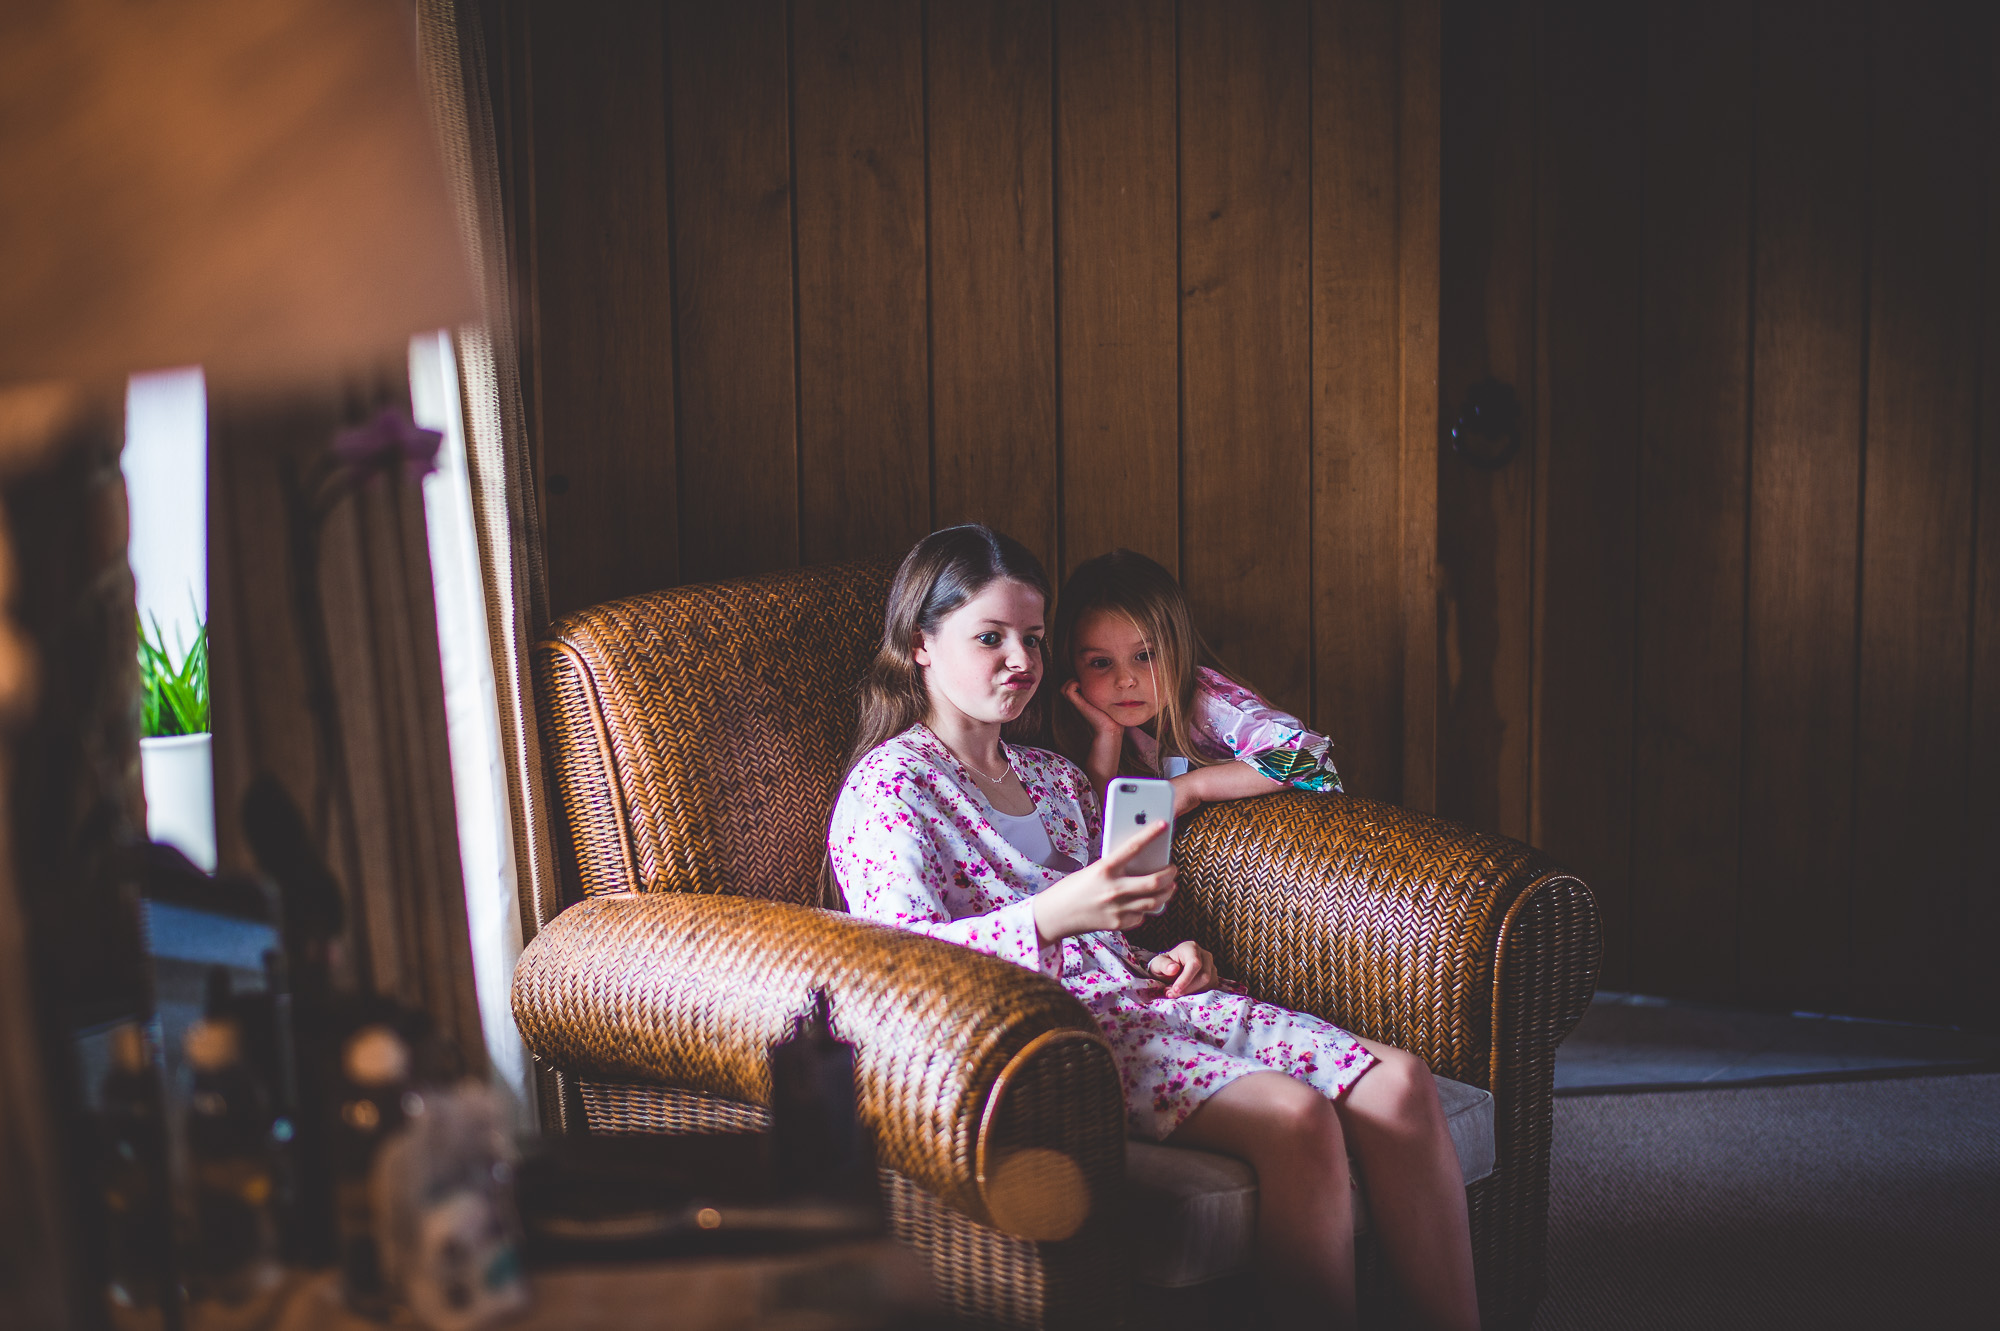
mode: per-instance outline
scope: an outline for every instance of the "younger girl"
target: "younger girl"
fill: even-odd
[[[1142,837],[1093,862],[1100,832],[1097,797],[1082,772],[1060,755],[1004,741],[1005,729],[1028,718],[1045,670],[1047,583],[1038,561],[1016,542],[980,525],[933,532],[905,557],[890,591],[881,646],[862,683],[858,735],[829,825],[829,866],[853,914],[996,955],[1060,982],[1096,1019],[1119,1070],[1132,1134],[1241,1156],[1258,1171],[1257,1253],[1266,1304],[1281,1327],[1351,1327],[1355,1315],[1350,1150],[1366,1178],[1375,1232],[1420,1326],[1461,1329],[1477,1326],[1465,1189],[1431,1075],[1421,1059],[1224,986],[1209,953],[1191,940],[1157,955],[1136,948],[1122,934],[1165,906],[1174,892],[1175,868],[1140,874],[1129,869]]]
[[[1079,565],[1059,594],[1054,630],[1055,665],[1069,708],[1057,707],[1052,721],[1058,747],[1083,767],[1100,792],[1115,775],[1167,777],[1175,787],[1177,817],[1203,804],[1294,788],[1312,791],[1343,789],[1329,752],[1331,743],[1223,672],[1194,627],[1184,594],[1168,570],[1142,554],[1120,548]]]

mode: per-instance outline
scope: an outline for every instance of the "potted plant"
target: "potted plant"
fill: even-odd
[[[150,630],[142,619],[138,633],[142,702],[141,756],[149,838],[176,846],[203,870],[213,872],[216,861],[206,622],[197,620],[194,642],[176,660],[155,617]]]

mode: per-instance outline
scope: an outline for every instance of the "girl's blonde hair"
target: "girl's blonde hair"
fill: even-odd
[[[1086,617],[1100,610],[1125,617],[1139,631],[1152,651],[1160,709],[1155,730],[1160,757],[1181,756],[1193,766],[1207,766],[1218,760],[1201,755],[1192,744],[1191,726],[1198,667],[1208,667],[1234,680],[1196,630],[1183,590],[1170,572],[1143,554],[1122,547],[1082,563],[1071,574],[1059,595],[1052,633],[1055,692],[1076,676],[1077,629]],[[1091,750],[1094,731],[1067,699],[1049,704],[1056,747],[1080,764]],[[1128,739],[1121,745],[1119,772],[1124,775],[1156,776]]]

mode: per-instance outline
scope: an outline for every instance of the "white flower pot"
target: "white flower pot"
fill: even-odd
[[[201,869],[213,873],[217,861],[213,786],[211,734],[199,734],[141,740],[142,778],[147,807],[147,833],[152,840],[174,845]]]

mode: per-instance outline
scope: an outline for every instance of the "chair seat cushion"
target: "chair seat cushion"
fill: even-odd
[[[1252,1166],[1230,1155],[1131,1140],[1127,1144],[1126,1201],[1135,1279],[1144,1284],[1176,1288],[1194,1285],[1249,1269],[1255,1230],[1257,1180]],[[1440,1077],[1435,1083],[1467,1185],[1491,1175],[1495,1166],[1493,1099],[1488,1091]],[[1357,1233],[1367,1229],[1366,1196],[1358,1187],[1355,1194]]]

